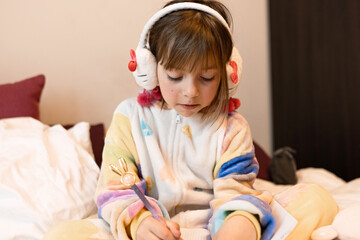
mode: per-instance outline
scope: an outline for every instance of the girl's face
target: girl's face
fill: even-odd
[[[211,104],[217,93],[220,82],[220,74],[218,69],[211,66],[207,68],[192,72],[188,70],[172,69],[165,69],[159,62],[158,64],[157,70],[159,85],[163,98],[170,108],[176,109],[177,113],[185,117],[189,117],[197,113]]]

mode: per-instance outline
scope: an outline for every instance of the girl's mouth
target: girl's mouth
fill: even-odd
[[[196,108],[200,105],[198,104],[181,104],[181,106],[185,109],[191,110]]]

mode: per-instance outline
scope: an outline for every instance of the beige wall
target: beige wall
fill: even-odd
[[[92,123],[104,122],[108,127],[114,109],[120,101],[137,94],[138,88],[127,68],[130,48],[136,48],[140,33],[144,24],[152,14],[167,1],[161,0],[56,0],[0,0],[0,83],[11,82],[26,78],[41,73],[45,74],[47,80],[41,101],[41,119],[46,123],[73,123],[81,121],[88,121]],[[239,110],[249,121],[254,138],[269,154],[272,148],[271,133],[270,82],[269,65],[267,7],[266,0],[223,0],[231,11],[234,19],[234,37],[236,45],[244,59],[244,69],[238,96],[243,103]]]

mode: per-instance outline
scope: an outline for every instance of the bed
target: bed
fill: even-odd
[[[45,75],[38,75],[18,82],[0,85],[0,224],[1,228],[0,239],[41,239],[46,231],[53,225],[64,220],[85,218],[96,214],[97,210],[93,198],[101,164],[101,154],[104,138],[104,127],[103,123],[93,124],[86,122],[80,122],[67,125],[55,124],[48,125],[42,122],[40,118],[39,105],[45,82]],[[313,182],[321,185],[331,193],[339,206],[339,213],[334,222],[330,227],[336,230],[340,239],[360,239],[360,178],[346,182],[329,171],[319,168],[296,169],[297,182]],[[254,185],[257,189],[269,191],[274,194],[284,190],[292,185],[276,184],[272,181],[269,166],[272,159],[262,149],[258,144],[254,143],[256,153],[260,166],[259,176]]]
[[[0,85],[0,230],[0,239],[41,239],[46,231],[57,222],[69,219],[80,219],[96,214],[97,210],[93,199],[100,167],[104,136],[104,124],[100,123],[94,124],[83,122],[65,125],[55,124],[48,125],[41,122],[39,106],[41,96],[45,83],[45,75],[39,75],[16,82]]]

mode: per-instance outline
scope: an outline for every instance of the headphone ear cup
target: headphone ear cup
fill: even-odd
[[[236,92],[242,72],[242,59],[237,48],[233,47],[232,54],[230,58],[229,62],[226,67],[227,73],[228,89],[229,93],[229,97],[232,97]]]
[[[151,51],[145,48],[137,48],[135,52],[136,54],[136,70],[132,72],[138,85],[143,88],[147,90],[151,90],[155,88],[158,84],[157,75],[157,63],[155,57],[151,52]]]

